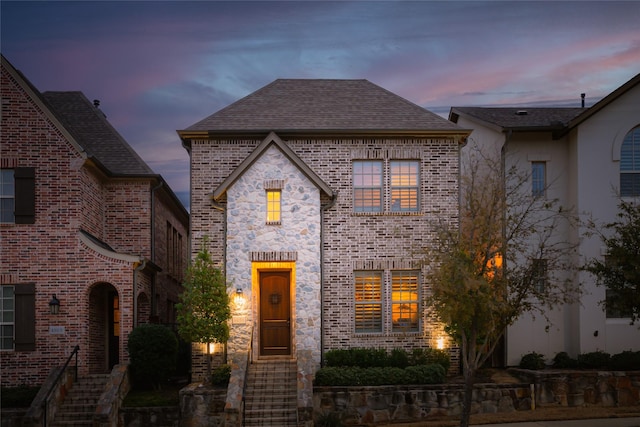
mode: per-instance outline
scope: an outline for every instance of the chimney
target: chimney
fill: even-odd
[[[585,93],[581,93],[581,107],[584,108],[585,108],[585,98],[586,94]]]

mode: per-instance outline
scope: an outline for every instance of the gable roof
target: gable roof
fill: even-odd
[[[214,200],[218,200],[238,178],[239,179],[246,171],[267,149],[273,145],[277,147],[311,182],[318,188],[329,196],[334,198],[334,192],[311,168],[298,157],[296,153],[292,150],[272,131],[252,152],[222,183],[211,195]]]
[[[195,137],[210,134],[233,133],[267,133],[271,131],[279,133],[319,133],[382,132],[406,133],[437,132],[461,134],[469,134],[453,123],[413,103],[366,80],[298,79],[278,79],[260,89],[178,133],[184,138]]]
[[[640,72],[638,74],[599,101],[580,115],[576,117],[569,123],[567,131],[577,126],[604,108],[612,102],[631,89],[639,84],[640,84]]]
[[[457,122],[459,116],[465,116],[476,121],[481,121],[499,131],[509,130],[518,131],[547,131],[560,130],[566,127],[571,120],[586,110],[583,108],[533,108],[521,107],[517,108],[511,107],[504,108],[496,107],[452,107],[449,116],[450,120]]]
[[[93,157],[112,174],[129,176],[148,175],[157,176],[152,170],[112,126],[106,119],[103,113],[88,100],[82,92],[44,92],[42,96],[50,106],[52,111],[69,131],[88,154]]]

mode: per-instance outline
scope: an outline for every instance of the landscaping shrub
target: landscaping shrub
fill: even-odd
[[[323,414],[318,417],[314,423],[315,426],[322,427],[342,427],[343,425],[340,418],[340,414],[336,412],[328,412],[330,413]]]
[[[231,371],[231,365],[221,365],[215,368],[212,373],[211,378],[211,384],[215,386],[227,386],[229,382]]]
[[[448,351],[434,348],[417,348],[412,350],[411,354],[409,356],[409,366],[427,365],[436,363],[442,366],[447,373],[450,367],[450,359]]]
[[[535,352],[530,353],[526,354],[522,357],[520,362],[519,367],[523,369],[536,370],[540,370],[546,368],[544,357],[543,355]]]
[[[1,404],[1,408],[24,408],[29,407],[41,387],[36,387],[24,385],[13,387],[4,387],[0,390]]]
[[[405,370],[409,384],[439,384],[445,382],[446,372],[447,372],[443,366],[439,364],[428,364],[430,365],[408,366]]]
[[[555,357],[554,355],[552,367],[558,369],[575,369],[577,366],[577,360],[569,356],[567,352],[558,352]]]
[[[390,366],[400,368],[406,368],[409,364],[409,356],[406,350],[398,348],[394,348],[396,349],[392,349],[388,357],[387,366]]]
[[[325,353],[325,367],[346,367],[348,366],[366,368],[377,367],[393,367],[404,368],[408,366],[425,365],[436,363],[441,365],[448,372],[450,365],[449,355],[447,351],[430,348],[420,349],[422,348],[413,349],[410,354],[406,350],[399,348],[393,349],[389,354],[385,349],[364,348],[353,348],[349,349],[336,349],[330,350]]]
[[[143,388],[151,386],[157,390],[175,369],[178,349],[178,341],[174,333],[165,326],[154,324],[143,324],[133,329],[129,336],[127,347],[130,356],[132,377],[135,386]]]
[[[612,355],[609,362],[610,368],[613,370],[640,370],[640,351],[624,351],[617,354]]]
[[[595,351],[578,355],[577,361],[578,365],[578,368],[585,369],[604,369],[608,368],[611,357],[610,354],[602,351]]]
[[[395,367],[373,367],[369,368],[353,367],[329,367],[321,368],[316,374],[314,384],[318,386],[367,386],[390,385],[415,384],[434,384],[443,383],[446,372],[442,366],[437,364],[431,365],[414,366],[403,369]]]

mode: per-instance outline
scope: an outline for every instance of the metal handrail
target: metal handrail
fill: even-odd
[[[66,370],[70,362],[75,354],[75,364],[74,381],[77,381],[78,375],[78,357],[79,347],[80,346],[76,345],[66,361],[46,395],[43,403],[44,409],[43,427],[47,427],[47,416],[48,402],[50,397],[60,380],[63,374]]]
[[[241,403],[242,401],[242,426],[245,426],[246,406],[246,395],[248,372],[249,366],[251,362],[253,342],[253,327],[251,327],[250,339],[249,346],[245,368],[245,376],[243,385],[242,396]]]

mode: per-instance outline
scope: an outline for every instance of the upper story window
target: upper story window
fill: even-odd
[[[277,189],[266,190],[267,210],[267,218],[266,220],[267,224],[281,224],[281,190]]]
[[[166,240],[167,244],[166,248],[167,260],[167,271],[169,275],[180,281],[182,280],[184,267],[184,254],[182,236],[180,232],[167,220],[166,229]]]
[[[624,139],[621,147],[620,166],[620,193],[621,197],[636,197],[640,196],[640,125],[628,132]]]
[[[354,161],[353,166],[353,203],[355,212],[382,212],[383,190],[382,186],[383,178],[383,161]]]
[[[17,167],[12,169],[0,169],[0,223],[31,224],[35,223],[35,168],[25,167]]]
[[[546,259],[534,259],[532,265],[533,282],[535,289],[538,293],[543,293],[547,287],[548,277],[548,264]]]
[[[14,169],[2,169],[0,172],[0,222],[5,223],[14,223],[15,221],[14,211],[15,199],[15,194]]]
[[[353,208],[355,213],[367,213],[396,212],[405,213],[418,212],[420,204],[420,162],[416,160],[392,160],[387,163],[381,160],[358,160],[353,162]]]
[[[419,184],[420,180],[419,173],[419,163],[416,161],[390,161],[391,201],[391,212],[417,212],[419,205]]]
[[[546,193],[546,162],[542,161],[535,161],[531,163],[532,168],[531,172],[532,186],[532,197],[545,197]]]

